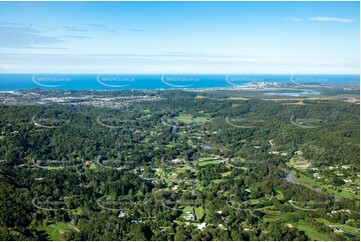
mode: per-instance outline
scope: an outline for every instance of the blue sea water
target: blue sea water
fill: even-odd
[[[245,86],[251,83],[270,82],[304,84],[316,83],[319,84],[329,84],[350,83],[359,84],[360,80],[360,75],[251,75],[253,74],[245,75],[241,74],[237,75],[225,75],[221,74],[215,75],[178,75],[176,74],[162,75],[153,74],[155,75],[113,74],[16,74],[0,74],[0,91],[16,91],[37,88],[48,90],[53,90],[57,89],[64,90],[128,90],[132,89],[137,90],[176,89],[193,88],[213,88],[230,87]]]

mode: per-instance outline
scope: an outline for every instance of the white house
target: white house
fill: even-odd
[[[296,155],[302,155],[303,153],[303,152],[299,150],[294,152]]]
[[[186,213],[187,215],[182,217],[185,219],[188,220],[195,220],[195,217],[191,212],[187,211]]]
[[[120,211],[120,213],[118,217],[121,218],[123,218],[127,215],[122,211]]]
[[[313,177],[317,179],[320,179],[321,178],[319,174],[320,173],[313,173]]]
[[[202,232],[204,230],[207,225],[208,224],[204,222],[200,224],[197,224],[197,229],[201,230]]]

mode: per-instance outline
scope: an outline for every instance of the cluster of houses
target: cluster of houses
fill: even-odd
[[[279,155],[280,154],[282,156],[287,156],[287,153],[286,152],[274,151],[269,151],[269,154]]]
[[[333,214],[336,214],[340,212],[344,212],[345,214],[349,214],[350,212],[350,210],[340,209],[342,210],[337,211],[333,210],[330,212],[326,214],[331,217],[332,217]]]
[[[195,215],[188,211],[185,213],[188,214],[182,217],[187,220],[194,221],[195,219]]]

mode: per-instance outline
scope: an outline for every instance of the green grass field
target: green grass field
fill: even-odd
[[[217,179],[213,180],[210,180],[216,184],[220,183],[221,182],[225,180],[222,179]]]
[[[319,232],[319,231],[312,227],[311,226],[310,224],[305,221],[300,221],[293,225],[298,229],[305,232],[309,239],[319,241],[328,241],[332,240],[332,239],[329,234]]]
[[[278,219],[283,216],[282,215],[283,213],[279,211],[274,211],[267,209],[262,209],[261,211],[265,213],[265,216],[263,217],[263,221],[267,222],[271,221],[274,221]]]
[[[200,163],[201,162],[207,161],[211,161],[215,158],[211,157],[201,157],[203,158],[199,158]]]
[[[226,177],[230,175],[231,175],[232,171],[228,171],[228,172],[221,173],[222,177]]]
[[[36,230],[41,231],[45,231],[47,235],[48,234],[50,239],[53,240],[64,240],[63,234],[64,235],[67,231],[74,230],[73,227],[70,223],[58,222],[54,223],[56,224],[51,224],[47,226],[44,226],[40,225],[36,227]]]
[[[196,209],[195,207],[195,212],[197,220],[199,220],[203,217],[204,213],[204,211],[203,207],[197,207]]]
[[[187,212],[191,212],[192,214],[196,213],[194,211],[194,207],[192,206],[185,206],[183,209],[181,216],[182,219],[184,217],[182,216],[187,216]]]
[[[209,120],[205,117],[194,117],[191,115],[181,115],[177,117],[174,118],[179,121],[187,124],[196,123],[202,123],[207,121]]]
[[[210,160],[212,161],[207,161],[199,162],[198,165],[200,166],[204,166],[212,164],[218,164],[221,162],[218,160]]]
[[[334,196],[339,197],[351,199],[357,199],[358,196],[354,194],[347,191],[343,190],[340,192],[337,191],[320,182],[313,180],[313,179],[301,174],[300,174],[298,178],[296,178],[297,181],[301,183],[309,186],[312,187],[316,184],[318,188],[323,189],[324,189],[329,193]]]
[[[76,215],[82,215],[83,213],[83,209],[80,207],[77,208],[70,211],[72,212],[72,213]]]
[[[301,167],[306,165],[310,167],[312,166],[311,163],[302,157],[296,156],[297,157],[292,157],[289,162],[286,162],[286,165],[292,168],[298,169],[299,168],[303,169]]]
[[[345,233],[349,233],[359,237],[360,235],[359,231],[355,228],[350,226],[336,223],[329,222],[328,220],[321,218],[317,218],[316,221],[321,222],[326,225],[331,225],[332,227],[336,227],[342,229]],[[359,239],[354,239],[357,240]]]
[[[280,200],[284,199],[284,196],[282,192],[278,190],[277,189],[277,193],[276,198]]]

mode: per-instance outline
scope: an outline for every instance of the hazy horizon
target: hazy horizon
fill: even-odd
[[[96,73],[137,74],[317,74],[359,74],[360,55],[359,2],[0,2],[0,73],[8,74],[35,73],[83,74]]]

